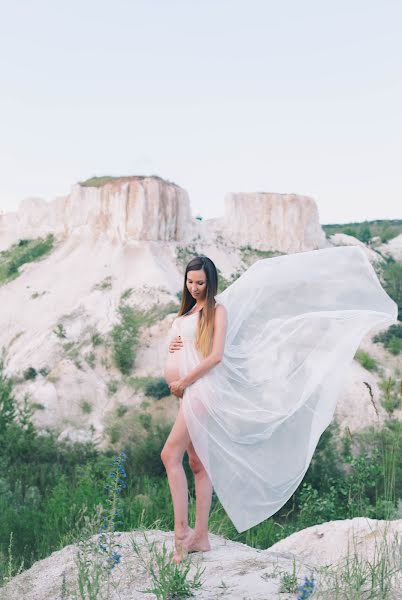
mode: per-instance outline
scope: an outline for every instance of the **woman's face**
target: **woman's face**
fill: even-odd
[[[203,269],[188,271],[186,281],[187,288],[194,299],[199,300],[203,300],[206,296],[207,283],[206,280],[206,275]]]

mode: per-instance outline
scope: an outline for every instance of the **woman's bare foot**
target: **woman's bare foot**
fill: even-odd
[[[192,538],[188,547],[188,552],[196,552],[200,551],[205,552],[211,549],[210,543],[208,537],[208,533],[199,536],[194,533],[194,535]]]
[[[183,535],[175,535],[175,550],[172,558],[173,562],[178,563],[184,560],[187,556],[189,547],[192,543],[194,535],[194,530],[188,526],[186,533]]]

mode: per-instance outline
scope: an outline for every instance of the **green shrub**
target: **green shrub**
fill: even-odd
[[[177,308],[176,303],[170,303],[163,305],[156,304],[150,310],[143,310],[131,307],[123,302],[118,307],[119,322],[113,328],[110,335],[112,342],[112,356],[115,364],[119,369],[123,375],[128,375],[131,371],[134,365],[138,341],[140,326],[150,326]]]
[[[62,338],[66,338],[66,333],[65,328],[63,323],[58,323],[53,331],[57,337]]]
[[[122,417],[127,413],[128,409],[128,407],[124,405],[120,405],[116,407],[116,416],[120,418],[121,417]]]
[[[85,357],[86,361],[88,364],[92,369],[95,367],[96,361],[96,356],[94,352],[92,351],[88,353],[87,353]]]
[[[402,321],[402,263],[393,261],[389,259],[386,264],[381,266],[382,274],[384,281],[384,287],[389,295],[396,303],[398,307],[398,319]]]
[[[100,187],[117,179],[118,179],[118,177],[110,176],[101,176],[99,177],[95,176],[93,177],[88,179],[84,181],[79,181],[79,185],[83,187]]]
[[[0,282],[5,282],[16,277],[19,273],[19,267],[26,263],[35,261],[41,258],[50,252],[53,248],[54,242],[54,238],[53,234],[49,234],[46,238],[40,238],[29,240],[20,240],[20,242],[12,246],[8,250],[0,252]]]
[[[382,378],[379,385],[383,393],[381,397],[381,403],[387,412],[391,413],[402,406],[402,383],[400,382],[398,383],[393,377],[389,377],[386,379]]]
[[[133,288],[127,288],[121,295],[121,301],[124,301],[128,299],[131,295],[133,291]]]
[[[398,323],[398,324],[391,325],[388,329],[376,335],[372,338],[373,342],[377,343],[381,342],[392,354],[398,355],[402,349],[402,325]]]
[[[112,353],[113,359],[116,365],[123,374],[129,374],[134,364],[139,332],[139,328],[141,324],[141,316],[130,306],[123,304],[118,307],[120,322],[114,326],[111,333],[112,345]]]
[[[160,398],[168,396],[171,394],[169,386],[164,378],[158,378],[146,383],[144,391],[146,396],[151,396],[157,399],[162,399]]]
[[[118,381],[114,379],[108,381],[107,386],[108,395],[113,395],[117,392],[119,385]]]
[[[358,361],[363,367],[364,368],[370,371],[374,371],[378,370],[378,366],[377,361],[366,352],[359,349],[356,353],[355,357]]]
[[[94,332],[91,337],[91,341],[94,346],[97,346],[101,344],[103,340],[102,336],[97,332]]]
[[[93,408],[90,402],[89,402],[85,400],[81,400],[80,405],[82,412],[86,414],[90,414],[92,412]]]
[[[23,374],[25,380],[32,380],[36,378],[37,374],[36,368],[30,367],[26,369]]]
[[[100,291],[106,290],[110,290],[112,287],[112,277],[110,276],[105,277],[100,283],[96,284],[93,289],[98,290],[102,290]]]

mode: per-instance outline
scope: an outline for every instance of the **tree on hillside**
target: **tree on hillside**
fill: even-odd
[[[402,320],[402,262],[387,262],[387,264],[383,266],[383,272],[384,286],[387,292],[392,299],[397,303],[398,307],[398,319]]]

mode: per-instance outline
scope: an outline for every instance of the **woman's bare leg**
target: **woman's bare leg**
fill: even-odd
[[[172,497],[174,512],[175,541],[176,549],[174,560],[179,563],[186,555],[189,543],[194,533],[188,526],[188,487],[186,475],[183,466],[183,459],[184,453],[190,441],[188,430],[185,422],[182,405],[181,404],[174,424],[161,453],[161,458],[166,468],[169,485]]]
[[[194,474],[195,490],[195,515],[194,538],[189,547],[189,551],[196,551],[201,550],[205,552],[211,549],[208,537],[208,519],[211,506],[212,496],[212,485],[207,472],[204,467],[197,454],[191,441],[187,447],[187,451],[189,459],[189,465]]]

